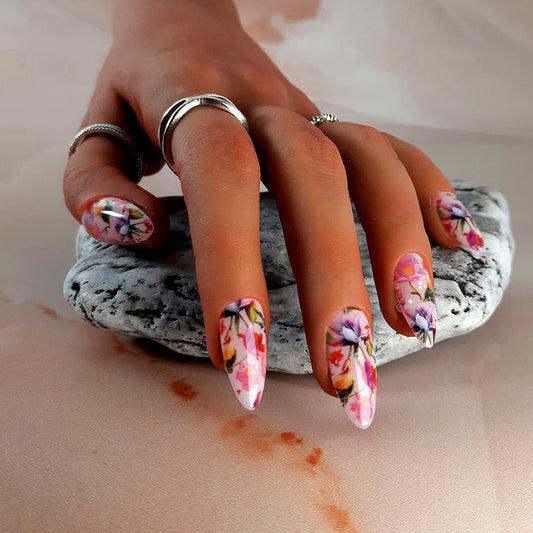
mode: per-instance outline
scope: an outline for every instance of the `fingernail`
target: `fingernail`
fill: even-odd
[[[82,214],[81,221],[86,230],[93,238],[106,243],[122,245],[132,245],[147,240],[153,232],[153,224],[150,218],[140,209],[132,203],[118,198],[108,197],[90,203]]]
[[[434,345],[436,326],[436,311],[434,293],[430,275],[422,257],[415,253],[409,253],[402,257],[395,267],[394,276],[394,289],[398,306],[409,326],[419,341],[425,346],[429,348]]]
[[[220,338],[225,368],[233,388],[241,404],[248,410],[254,410],[258,405],[261,399],[265,383],[266,369],[266,334],[263,310],[259,302],[251,298],[245,298],[236,301],[226,307],[221,316],[219,327]]]
[[[445,229],[463,245],[467,246],[474,250],[481,250],[484,246],[484,242],[477,225],[464,205],[457,198],[455,194],[448,192],[441,192],[437,200],[437,209],[438,215]]]
[[[326,333],[326,345],[327,359],[330,378],[347,416],[359,428],[366,429],[371,423],[374,417],[376,401],[376,366],[372,346],[372,336],[369,323],[364,313],[356,308],[346,308],[333,319]]]

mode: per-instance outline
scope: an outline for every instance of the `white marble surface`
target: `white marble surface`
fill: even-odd
[[[241,410],[224,375],[205,362],[171,360],[158,348],[122,340],[82,323],[62,300],[61,283],[73,260],[73,244],[77,226],[61,203],[61,178],[67,146],[85,108],[100,63],[109,44],[103,2],[4,0],[0,6],[0,44],[2,56],[0,214],[0,473],[0,530],[5,531],[188,531],[529,532],[533,521],[533,355],[531,266],[533,111],[531,104],[533,43],[530,2],[500,0],[436,3],[410,0],[402,13],[393,1],[361,2],[294,2],[304,13],[321,17],[302,21],[281,2],[270,2],[257,17],[244,0],[246,19],[290,77],[327,107],[392,131],[425,149],[448,176],[465,178],[504,191],[510,204],[517,247],[512,281],[499,309],[486,325],[472,333],[384,366],[379,371],[378,413],[370,430],[358,431],[350,424],[334,398],[324,395],[311,376],[269,375],[264,400],[253,417]],[[150,180],[151,189],[164,194],[174,194],[177,188],[168,176]],[[331,38],[341,5],[349,11],[341,37]],[[270,8],[281,11],[269,24]]]

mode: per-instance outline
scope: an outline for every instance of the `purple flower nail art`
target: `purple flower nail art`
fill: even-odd
[[[370,425],[374,417],[376,398],[376,364],[373,356],[370,326],[364,313],[354,308],[346,308],[335,317],[328,329],[326,335],[326,347],[328,367],[331,380],[347,416],[357,426],[364,429]]]
[[[415,253],[410,253],[401,258],[396,265],[394,273],[394,290],[398,306],[410,328],[421,343],[428,348],[434,344],[436,327],[436,311],[434,293],[430,275],[422,257]]]
[[[146,240],[153,232],[153,223],[145,213],[132,203],[118,198],[103,198],[89,204],[82,215],[81,220],[86,230],[93,238],[110,244],[127,245],[136,244]]]
[[[452,192],[441,192],[437,200],[437,209],[438,215],[445,229],[462,244],[467,246],[476,251],[481,250],[484,246],[484,242],[481,234],[475,222],[466,208],[457,198]]]
[[[263,311],[259,302],[251,298],[244,298],[231,303],[222,313],[219,325],[219,332],[225,368],[238,399],[246,409],[252,410],[257,407],[261,399],[265,383],[266,371],[266,335]]]

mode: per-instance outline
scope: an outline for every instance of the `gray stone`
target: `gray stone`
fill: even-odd
[[[154,340],[180,354],[206,357],[203,322],[194,271],[194,262],[185,206],[182,198],[167,198],[165,202],[171,218],[171,231],[165,245],[158,250],[144,251],[104,244],[93,239],[81,227],[77,239],[77,261],[65,280],[64,293],[71,305],[95,326]],[[507,203],[499,192],[462,181],[454,181],[454,187],[478,224],[485,240],[485,247],[480,253],[463,248],[447,249],[434,244],[432,251],[438,315],[437,341],[467,333],[485,323],[499,304],[510,277],[514,243],[511,233]],[[294,276],[290,266],[275,202],[269,195],[261,195],[261,246],[271,311],[268,369],[299,374],[311,372]],[[417,339],[401,336],[388,326],[380,311],[364,234],[355,214],[364,273],[374,315],[374,340],[377,363],[382,364],[421,349]]]

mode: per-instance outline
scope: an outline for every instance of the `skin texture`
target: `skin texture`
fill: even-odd
[[[436,212],[436,199],[442,191],[454,192],[449,183],[423,153],[404,142],[364,125],[327,122],[315,128],[308,120],[319,111],[301,90],[292,85],[241,27],[235,7],[229,0],[133,1],[117,3],[113,25],[114,43],[102,68],[91,103],[80,127],[103,121],[118,125],[142,141],[150,160],[149,172],[154,172],[163,164],[157,141],[157,129],[164,110],[180,97],[211,92],[228,96],[246,116],[250,126],[250,135],[232,115],[212,107],[195,108],[180,121],[172,137],[172,152],[189,213],[199,288],[205,320],[207,347],[214,364],[224,369],[219,333],[220,315],[229,304],[243,298],[255,298],[263,308],[267,333],[269,325],[269,305],[259,246],[259,186],[262,179],[276,197],[299,293],[308,344],[317,381],[326,392],[335,394],[327,366],[325,336],[332,319],[345,308],[361,309],[371,325],[371,308],[363,279],[350,200],[355,203],[368,238],[381,307],[388,323],[403,335],[414,335],[396,306],[392,279],[397,261],[407,253],[419,253],[431,273],[431,252],[428,235],[446,247],[460,244],[444,230]],[[126,177],[133,171],[129,151],[109,137],[95,135],[81,142],[65,171],[65,202],[78,221],[88,204],[102,197],[116,197],[135,204],[151,219],[154,229],[149,239],[135,246],[158,247],[168,231],[168,218],[159,200]]]

